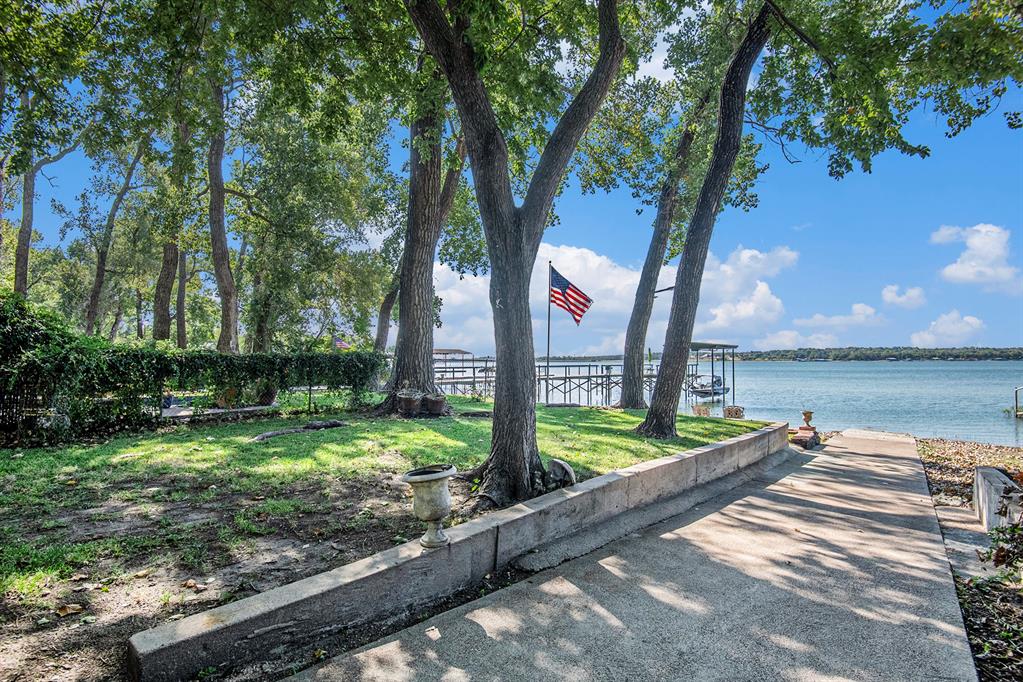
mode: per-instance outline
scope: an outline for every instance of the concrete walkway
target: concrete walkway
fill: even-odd
[[[299,680],[973,680],[975,673],[936,516],[913,438],[849,431],[829,442],[824,450],[797,455],[762,477],[677,516],[515,585],[438,616],[301,674]]]

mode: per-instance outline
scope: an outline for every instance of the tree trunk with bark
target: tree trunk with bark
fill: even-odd
[[[123,303],[119,297],[113,320],[108,336],[108,340],[112,342],[115,340],[123,321]]]
[[[28,277],[29,259],[33,229],[34,211],[35,185],[37,172],[33,162],[24,174],[22,186],[22,212],[20,225],[18,230],[15,257],[15,270],[14,291],[24,296],[28,294]]]
[[[184,249],[179,249],[179,255],[177,267],[177,276],[178,280],[175,313],[176,333],[177,347],[180,349],[187,349],[186,308],[186,289],[187,281],[186,264],[187,254]]]
[[[22,215],[17,238],[15,257],[15,270],[14,291],[26,297],[28,292],[28,274],[34,217],[34,205],[36,178],[39,171],[47,165],[58,162],[77,148],[85,131],[85,128],[76,137],[73,143],[52,155],[35,160],[30,157],[28,166],[25,171],[23,178]],[[28,113],[32,110],[34,97],[25,92],[20,95],[20,106]],[[3,198],[3,187],[0,183],[0,203]],[[0,168],[0,173],[6,172],[4,168]]]
[[[238,308],[236,300],[237,294],[231,267],[225,220],[225,196],[223,170],[223,160],[225,151],[224,88],[222,84],[212,82],[211,89],[215,111],[220,115],[214,123],[215,129],[211,135],[208,153],[209,199],[209,219],[211,235],[211,252],[221,311],[220,331],[217,346],[218,351],[228,353],[238,353]]]
[[[440,234],[451,209],[461,175],[465,149],[461,138],[456,142],[456,158],[450,167],[444,172],[442,140],[444,119],[442,104],[425,103],[426,113],[421,114],[410,126],[410,163],[409,200],[403,253],[400,261],[397,291],[399,310],[399,319],[392,374],[387,383],[388,398],[378,406],[378,413],[397,410],[396,391],[408,388],[427,393],[436,393],[433,364],[434,287],[433,282],[433,265]]]
[[[143,295],[141,289],[135,288],[135,307],[136,327],[137,339],[143,339],[145,334],[143,315]]]
[[[100,304],[107,271],[106,264],[110,247],[112,242],[116,217],[125,197],[131,186],[131,182],[137,167],[148,144],[150,133],[139,141],[134,155],[126,171],[122,182],[108,211],[106,219],[96,247],[97,256],[96,269],[86,311],[86,334],[91,335],[97,332],[96,322],[99,315]]]
[[[675,436],[677,411],[688,363],[690,343],[698,305],[701,281],[715,221],[740,148],[749,75],[770,37],[772,9],[765,3],[747,29],[745,36],[731,59],[721,86],[717,133],[708,170],[703,182],[686,236],[686,241],[677,273],[664,349],[651,403],[645,419],[637,429],[640,434],[662,438]]]
[[[536,443],[535,408],[535,372],[529,299],[529,280],[544,229],[548,223],[556,192],[578,143],[606,95],[622,63],[626,48],[620,34],[616,0],[598,0],[599,56],[590,75],[555,126],[539,158],[521,206],[516,206],[512,190],[507,143],[476,65],[478,60],[469,37],[469,19],[454,5],[453,24],[437,0],[406,0],[406,6],[419,35],[447,78],[460,116],[491,264],[490,298],[494,316],[496,348],[496,376],[491,453],[474,475],[480,478],[479,497],[499,507],[543,492],[544,471]]]
[[[684,131],[675,149],[671,167],[660,191],[652,236],[636,293],[634,304],[627,329],[624,349],[622,387],[620,407],[632,409],[646,409],[645,397],[643,352],[654,301],[654,294],[670,236],[676,208],[679,184],[688,172],[689,156],[697,127],[704,114],[711,95],[708,91],[696,105],[684,123]]]
[[[394,282],[385,295],[382,300],[378,311],[377,324],[374,346],[374,350],[379,353],[385,353],[389,337],[393,307],[397,299],[399,288],[398,282],[396,277]]]
[[[170,324],[171,320],[170,303],[179,260],[178,247],[175,240],[164,242],[162,252],[161,265],[155,285],[153,309],[153,319],[152,332],[154,340],[166,340],[170,338]]]

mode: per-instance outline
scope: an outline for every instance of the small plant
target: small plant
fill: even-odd
[[[992,529],[989,533],[991,540],[991,546],[988,550],[979,553],[981,560],[989,561],[997,568],[1001,569],[1001,578],[1014,581],[1023,579],[1023,522],[1022,518],[1019,522],[1006,526]]]

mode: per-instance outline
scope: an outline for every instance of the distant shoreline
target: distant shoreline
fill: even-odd
[[[1023,361],[1023,347],[973,347],[930,349],[907,347],[849,347],[841,348],[749,351],[735,351],[736,361],[789,361],[793,362],[894,361]],[[551,356],[551,362],[621,362],[623,355],[577,356]],[[652,361],[660,361],[660,353],[653,353]],[[537,362],[545,362],[547,357],[537,356]],[[731,360],[731,351],[725,351],[726,360]],[[644,362],[651,361],[651,356],[644,356]],[[700,357],[707,357],[706,350]],[[715,355],[720,358],[720,350]]]

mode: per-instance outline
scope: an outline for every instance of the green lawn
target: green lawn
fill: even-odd
[[[319,517],[327,538],[341,518],[348,532],[381,517],[358,507],[358,493],[338,492],[338,482],[375,484],[378,477],[431,463],[451,462],[462,471],[482,462],[488,453],[491,423],[487,418],[457,416],[437,419],[409,420],[344,413],[347,427],[282,436],[263,442],[249,442],[258,433],[301,425],[309,416],[282,417],[229,424],[172,428],[158,432],[119,436],[102,443],[54,448],[0,450],[0,593],[15,593],[27,598],[42,586],[68,577],[83,565],[121,557],[135,571],[142,556],[159,556],[162,561],[195,562],[199,569],[210,559],[200,543],[215,540],[227,547],[248,537],[288,532],[287,519]],[[642,413],[582,408],[538,408],[538,441],[543,456],[564,459],[584,478],[745,433],[763,424],[679,416],[679,438],[668,441],[647,440],[632,433]],[[124,505],[151,507],[155,526],[122,529],[105,537],[79,537],[74,533],[78,510],[90,510],[90,521],[103,516],[94,512],[109,506],[113,523]],[[166,514],[167,508],[191,505],[221,512],[204,526],[206,535],[196,533],[194,520]],[[486,409],[491,406],[453,398],[456,411]],[[362,514],[343,518],[342,509]]]

